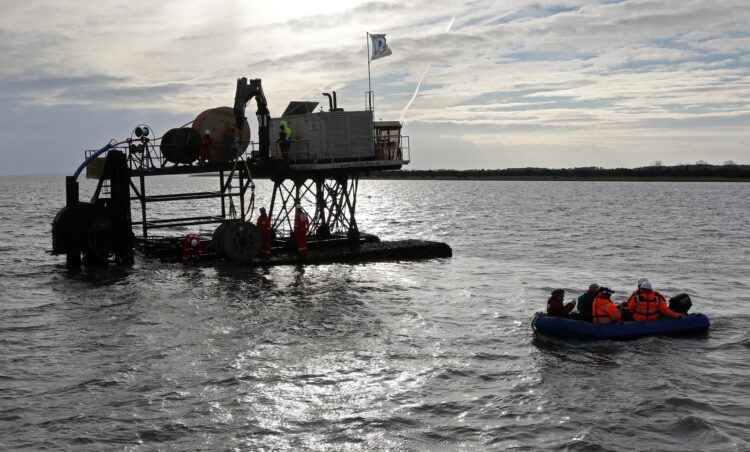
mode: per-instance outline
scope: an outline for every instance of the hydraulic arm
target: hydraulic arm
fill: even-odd
[[[236,120],[236,126],[238,130],[238,137],[241,133],[245,118],[245,110],[247,102],[254,97],[258,108],[256,114],[258,119],[259,153],[262,161],[267,162],[270,158],[270,135],[269,131],[270,123],[270,114],[267,106],[267,102],[262,89],[261,79],[251,79],[248,84],[248,79],[244,77],[237,80],[237,84],[234,107],[234,112]]]

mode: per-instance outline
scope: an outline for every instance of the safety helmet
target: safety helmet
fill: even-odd
[[[302,208],[301,204],[296,204],[295,207],[296,209],[301,210]]]
[[[193,248],[195,248],[198,246],[199,242],[199,241],[197,238],[193,237],[190,242],[190,246]]]
[[[652,290],[652,286],[650,282],[647,280],[640,284],[640,289],[647,290]]]
[[[638,287],[642,287],[643,283],[649,282],[649,280],[645,277],[639,277],[637,281],[637,285]]]
[[[206,129],[204,132],[205,135],[209,135],[209,136],[211,135],[211,131],[210,129]]]

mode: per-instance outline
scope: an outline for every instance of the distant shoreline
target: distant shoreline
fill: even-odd
[[[458,176],[426,176],[404,175],[392,175],[393,171],[381,172],[360,173],[360,180],[425,180],[448,181],[550,181],[570,182],[579,181],[604,182],[724,182],[728,183],[737,182],[750,182],[750,177],[739,178],[721,177],[608,177],[604,176],[598,177],[576,177],[554,176],[494,176],[480,177]],[[204,173],[200,174],[189,175],[189,177],[217,177],[219,173]]]
[[[361,174],[360,179],[379,180],[435,180],[456,181],[460,180],[473,181],[582,181],[615,182],[750,182],[750,177],[737,178],[725,177],[630,177],[625,176],[621,177],[609,177],[605,176],[593,177],[551,176],[491,176],[481,177],[459,176],[424,176],[402,175],[391,175],[384,172],[380,173]]]
[[[378,173],[373,171],[361,177],[375,179],[455,180],[531,181],[586,181],[631,182],[647,181],[654,182],[750,182],[750,165],[741,165],[729,162],[724,165],[712,165],[700,162],[695,164],[687,164],[672,166],[657,165],[635,168],[613,168],[591,167],[561,168],[557,169],[530,167],[523,168],[458,170],[447,169],[427,170],[401,170]]]
[[[360,173],[360,179],[383,180],[464,180],[491,181],[590,181],[613,182],[750,182],[750,165],[742,165],[729,162],[723,165],[712,165],[700,162],[695,164],[687,164],[668,166],[657,164],[650,166],[634,168],[612,168],[592,167],[560,168],[556,169],[531,167],[519,168],[459,170],[447,169],[425,170],[415,170],[407,169],[387,171],[364,171]]]

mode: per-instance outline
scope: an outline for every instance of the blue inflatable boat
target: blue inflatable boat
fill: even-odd
[[[693,335],[707,332],[710,322],[707,316],[699,313],[680,318],[664,318],[648,321],[631,321],[619,323],[597,324],[574,319],[547,316],[546,314],[539,312],[534,317],[531,323],[534,331],[540,334],[567,339],[590,340],[629,340],[648,336],[669,335]]]

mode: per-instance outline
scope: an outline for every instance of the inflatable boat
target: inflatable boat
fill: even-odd
[[[604,324],[596,324],[575,319],[548,316],[540,312],[534,316],[531,325],[535,333],[566,339],[591,340],[629,340],[648,336],[671,335],[692,335],[706,333],[710,325],[710,321],[706,315],[698,313],[679,318],[664,318],[648,321],[632,321]]]

